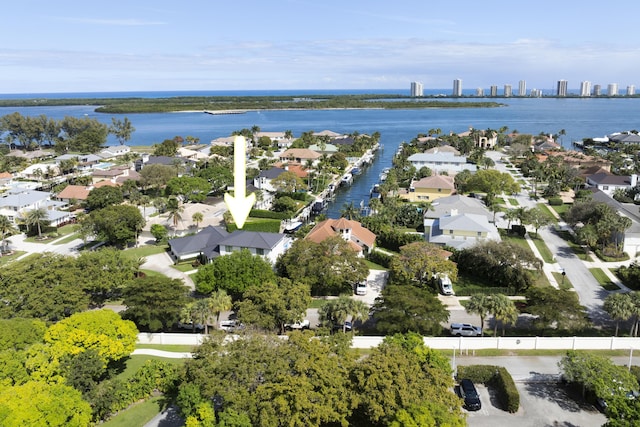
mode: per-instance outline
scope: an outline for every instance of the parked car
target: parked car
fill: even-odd
[[[340,332],[344,330],[344,331],[348,332],[352,331],[352,323],[349,321],[345,321],[343,327],[343,324],[334,324],[332,329],[337,332],[339,331]]]
[[[284,326],[286,330],[300,330],[309,329],[310,325],[310,321],[308,319],[304,319],[301,321],[290,323],[285,324]]]
[[[473,382],[469,379],[462,379],[460,382],[460,388],[459,386],[461,396],[464,400],[464,405],[466,409],[472,411],[476,411],[481,409],[481,401],[478,393]]]
[[[458,336],[480,336],[482,333],[482,328],[470,324],[464,323],[452,323],[450,327],[451,335]]]
[[[219,326],[220,329],[229,332],[234,332],[238,330],[244,329],[244,325],[240,323],[235,320],[222,320],[224,321],[220,321]]]
[[[365,281],[361,281],[363,282],[359,282],[356,284],[355,291],[356,295],[366,295],[367,291],[367,282]]]
[[[194,326],[192,322],[186,323],[179,322],[178,321],[177,326],[179,329],[192,330],[194,329]],[[197,323],[195,326],[195,330],[199,331],[203,331],[206,327],[202,324]]]
[[[454,295],[453,286],[452,288],[452,283],[448,275],[441,275],[443,276],[439,276],[437,281],[441,292],[444,295]]]

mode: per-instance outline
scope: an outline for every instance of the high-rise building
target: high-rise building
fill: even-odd
[[[423,84],[419,82],[412,82],[411,85],[410,89],[411,97],[422,97],[423,95]]]
[[[461,97],[462,95],[462,80],[460,79],[455,79],[453,82],[453,96],[457,97]]]
[[[602,94],[602,88],[600,84],[595,84],[593,87],[593,96],[601,96]]]
[[[490,90],[490,96],[492,97],[496,97],[497,95],[497,85],[491,85]]]
[[[522,97],[525,96],[526,96],[526,82],[525,80],[521,80],[519,81],[518,90],[518,96]]]
[[[617,96],[618,94],[618,84],[616,83],[612,83],[607,85],[607,96]]]
[[[479,97],[484,97],[484,89],[482,88],[477,88],[476,91],[476,96]]]
[[[635,95],[635,86],[633,85],[628,85],[626,90],[626,94],[627,96],[631,96]]]
[[[581,82],[580,91],[580,96],[583,97],[587,97],[591,95],[591,82],[589,81],[583,81]]]
[[[542,90],[533,88],[535,89],[531,89],[530,93],[530,97],[542,97]]]
[[[510,84],[505,84],[504,87],[504,97],[511,97],[512,95],[512,88]]]
[[[567,90],[568,84],[567,80],[559,80],[557,83],[557,88],[556,95],[562,97],[568,96],[567,95]]]

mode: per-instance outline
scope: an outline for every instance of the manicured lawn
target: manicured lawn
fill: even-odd
[[[129,257],[133,259],[136,259],[165,252],[167,251],[168,247],[167,245],[158,246],[154,245],[145,245],[135,248],[127,249],[122,252],[124,256]]]
[[[313,298],[308,308],[313,308],[318,309],[325,305],[326,304],[328,300],[319,298]]]
[[[518,206],[519,204],[518,200],[514,198],[509,198],[509,203],[513,206]]]
[[[548,206],[546,204],[542,203],[538,203],[537,206],[542,212],[546,214],[547,218],[548,217],[552,224],[557,224],[558,220],[556,216],[550,211]]]
[[[548,248],[542,239],[537,236],[531,238],[534,244],[540,253],[545,263],[556,263],[555,257]]]
[[[143,426],[151,420],[164,409],[164,398],[161,396],[157,396],[135,404],[110,419],[102,424],[101,425],[105,427],[120,427]]]
[[[198,269],[196,268],[198,267],[193,267],[190,262],[185,263],[175,264],[170,267],[182,272],[187,272]]]
[[[566,290],[574,288],[573,287],[573,286],[567,277],[562,275],[560,272],[554,272],[552,273],[555,279],[558,284],[560,289]]]
[[[56,241],[54,244],[56,245],[60,245],[68,243],[76,239],[78,239],[80,238],[80,234],[76,233],[72,233],[74,234],[71,234],[66,237]]]
[[[145,269],[140,269],[140,272],[144,273],[146,276],[147,277],[168,277],[164,275],[164,274],[157,271]]]
[[[612,282],[602,269],[598,268],[590,268],[589,270],[596,279],[601,286],[606,290],[611,291],[619,290],[619,288],[616,284]]]
[[[261,218],[254,218],[248,217],[243,227],[243,230],[250,231],[270,232],[277,233],[280,231],[280,227],[281,221],[277,219]],[[232,232],[238,229],[235,224],[229,224],[228,231]]]
[[[183,365],[186,359],[176,358],[164,358],[155,356],[147,355],[131,355],[125,363],[125,369],[116,376],[123,380],[130,378],[134,375],[147,360],[158,360],[177,365]],[[168,347],[167,345],[162,347]]]
[[[389,269],[371,261],[367,260],[365,260],[365,262],[369,269],[378,270],[382,270],[386,271]]]
[[[0,259],[0,266],[3,266],[14,260],[27,252],[23,251],[14,251],[11,255],[1,256]]]
[[[564,214],[570,210],[573,205],[565,203],[566,204],[554,206],[551,206],[552,210],[553,208],[562,218]]]

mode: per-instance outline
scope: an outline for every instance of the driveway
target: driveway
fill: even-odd
[[[195,285],[190,276],[172,267],[174,263],[173,259],[169,256],[167,252],[163,252],[163,253],[146,256],[146,262],[140,268],[159,272],[171,278],[180,279],[184,281],[185,285],[189,286],[190,290],[195,290]]]

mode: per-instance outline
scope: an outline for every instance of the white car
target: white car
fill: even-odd
[[[464,323],[452,323],[450,327],[451,335],[458,336],[480,336],[482,333],[482,328],[470,324]]]
[[[243,325],[235,320],[224,320],[219,322],[219,329],[229,332],[233,332],[244,328],[244,325]]]
[[[450,279],[447,275],[443,275],[443,276],[438,277],[438,284],[440,288],[441,293],[448,296],[450,295],[454,295],[454,293],[451,280]]]
[[[355,291],[356,295],[366,295],[367,291],[367,282],[365,281],[361,282],[356,283],[356,287]]]
[[[288,330],[300,330],[309,329],[310,325],[310,321],[307,319],[302,319],[304,320],[292,323],[288,323],[284,325],[285,329]]]

